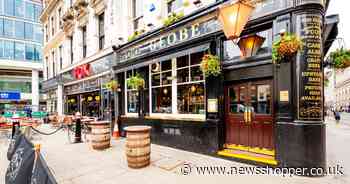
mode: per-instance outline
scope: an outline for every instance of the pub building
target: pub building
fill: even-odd
[[[105,87],[111,80],[111,62],[115,57],[113,52],[111,52],[106,55],[96,59],[94,61],[80,65],[72,69],[65,72],[60,75],[60,81],[64,87],[63,88],[64,110],[64,114],[70,115],[74,115],[76,112],[80,112],[83,116],[95,117],[99,119],[111,119],[114,105],[112,105],[114,102],[114,94],[110,88]]]
[[[257,4],[240,37],[235,39],[228,39],[223,32],[224,25],[218,20],[218,12],[221,7],[232,2],[220,1],[196,11],[170,26],[155,30],[144,34],[134,40],[119,46],[116,50],[116,60],[113,64],[113,73],[121,88],[116,94],[118,122],[120,130],[124,136],[123,127],[134,125],[148,125],[152,127],[152,143],[168,146],[185,150],[223,157],[250,163],[286,167],[326,167],[325,127],[323,113],[323,58],[337,34],[338,16],[325,16],[328,1],[314,0],[269,0]],[[272,59],[272,43],[279,38],[282,32],[296,33],[304,43],[297,55],[284,62],[274,63]],[[220,76],[205,77],[200,68],[202,58],[206,53],[219,56],[222,69]],[[126,81],[134,75],[140,75],[145,81],[144,89],[131,89]],[[242,16],[236,12],[232,17]]]

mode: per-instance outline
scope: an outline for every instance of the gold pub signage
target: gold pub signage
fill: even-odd
[[[179,44],[204,35],[207,34],[212,33],[221,29],[216,19],[212,18],[212,19],[206,21],[193,23],[182,27],[171,32],[166,33],[153,39],[148,40],[130,48],[125,49],[118,53],[118,63],[129,61],[128,60],[136,58],[143,55],[153,53],[151,52],[156,52],[174,45]]]
[[[323,119],[323,74],[322,57],[323,59],[322,50],[322,39],[321,35],[322,17],[317,13],[308,13],[304,14],[298,15],[297,20],[297,31],[304,42],[304,46],[303,51],[298,57],[297,61],[299,65],[298,75],[298,120],[304,120],[315,121]]]

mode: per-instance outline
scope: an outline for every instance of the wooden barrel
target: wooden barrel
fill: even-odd
[[[151,145],[150,138],[150,131],[151,127],[147,126],[128,126],[130,127],[126,127],[123,129],[127,132],[126,153],[128,165],[131,168],[142,168],[148,166],[150,163],[150,156],[151,150],[150,143]]]
[[[93,121],[95,122],[91,122],[87,125],[91,128],[91,138],[90,136],[92,148],[97,150],[101,150],[106,149],[110,147],[110,141],[111,137],[110,132],[110,122],[108,121]]]

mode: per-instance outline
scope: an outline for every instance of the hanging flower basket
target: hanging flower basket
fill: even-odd
[[[130,77],[132,78],[127,79],[127,86],[132,89],[137,89],[139,90],[144,88],[145,84],[145,83],[144,79],[139,75],[141,74],[135,74],[137,75]]]
[[[272,52],[272,58],[275,63],[279,63],[296,55],[297,52],[302,49],[303,43],[300,38],[293,34],[285,34],[281,36],[281,38],[273,43]]]
[[[217,76],[221,74],[221,70],[220,61],[218,56],[215,56],[211,54],[205,54],[202,59],[201,64],[201,69],[204,74],[206,77],[211,76]]]
[[[129,42],[135,39],[142,34],[145,33],[145,30],[142,30],[138,31],[133,32],[133,34],[128,37],[128,40]]]
[[[184,13],[180,12],[181,13],[171,13],[167,18],[163,20],[163,24],[164,26],[168,26],[176,22],[182,18],[184,17]]]
[[[329,82],[330,82],[328,78],[325,78],[324,81],[324,86],[327,87],[329,86]]]
[[[346,68],[350,66],[350,50],[346,50],[342,48],[343,49],[338,49],[330,54],[331,61],[331,65],[335,68],[338,69],[342,69]]]

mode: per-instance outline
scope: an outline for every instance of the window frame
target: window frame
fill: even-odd
[[[206,113],[202,114],[198,114],[190,113],[187,114],[183,113],[179,113],[178,108],[178,102],[177,104],[178,98],[178,86],[180,85],[197,84],[201,84],[201,82],[204,86],[204,97],[206,97],[206,91],[205,89],[206,85],[206,81],[204,76],[203,75],[203,80],[197,81],[191,81],[191,67],[192,67],[190,59],[191,58],[191,54],[195,54],[196,53],[191,53],[183,56],[190,57],[189,58],[189,64],[187,67],[189,69],[189,81],[187,82],[181,83],[177,83],[177,77],[176,79],[172,79],[171,85],[172,93],[172,112],[170,113],[154,113],[152,108],[153,104],[152,90],[155,86],[152,86],[152,72],[151,63],[149,66],[149,95],[150,93],[149,102],[149,115],[150,117],[159,118],[163,118],[182,119],[184,118],[200,120],[205,120],[206,116]],[[172,76],[177,76],[177,73],[178,69],[176,64],[177,62],[177,57],[174,58],[171,58],[172,66]],[[204,110],[206,111],[207,104],[206,102],[206,98],[204,98]],[[186,68],[186,67],[182,67],[182,68]],[[198,65],[193,65],[195,66],[199,65],[197,64]],[[161,60],[160,63],[162,62]],[[191,118],[188,117],[190,116]]]
[[[171,8],[171,4],[176,3],[178,3],[176,2],[180,0],[173,0],[168,2],[167,1],[166,7],[167,5],[166,9],[167,11],[167,15],[170,15],[172,13],[178,13],[183,11],[184,10],[184,6],[181,6],[173,10]],[[181,4],[185,3],[183,1],[183,0],[181,0]]]
[[[83,48],[82,53],[83,58],[86,58],[87,54],[87,26],[83,26],[81,29],[82,37],[82,50]]]
[[[134,113],[132,113],[128,112],[128,91],[137,91],[137,89],[128,89],[127,84],[127,72],[131,70],[128,70],[124,72],[124,76],[125,80],[124,85],[124,89],[125,93],[124,97],[125,105],[124,103],[125,107],[125,115],[128,116],[137,117],[139,116],[138,112]],[[131,69],[132,73],[132,75],[135,75],[135,69]],[[140,105],[140,100],[138,103],[139,108],[141,108]]]
[[[99,46],[99,50],[102,50],[104,48],[105,44],[105,14],[104,12],[99,15],[98,16],[98,28]]]

